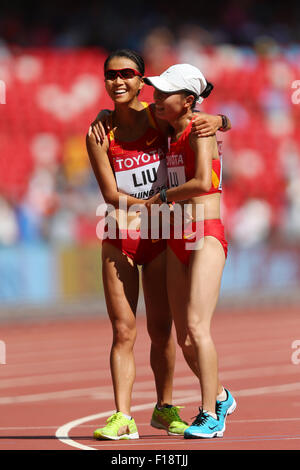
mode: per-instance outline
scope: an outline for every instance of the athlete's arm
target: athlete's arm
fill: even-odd
[[[111,115],[112,111],[107,109],[102,109],[98,114],[96,118],[91,124],[88,131],[89,135],[92,133],[95,135],[96,139],[96,143],[98,143],[101,145],[104,141],[107,132],[109,132],[112,128]]]
[[[95,135],[92,133],[86,136],[86,145],[90,162],[104,199],[106,203],[118,208],[119,206],[120,197],[126,197],[128,208],[134,204],[145,204],[145,200],[139,199],[123,193],[118,190],[114,174],[110,164],[107,152],[109,147],[107,136],[103,143],[99,145],[96,141]]]
[[[195,111],[194,114],[194,120],[192,126],[192,133],[199,137],[207,137],[213,135],[219,130],[224,132],[231,129],[231,123],[228,117],[225,115],[226,123],[226,127],[222,127],[223,123],[222,115],[211,115],[203,112]],[[170,127],[169,123],[165,120],[155,117],[160,130],[166,135],[170,135]],[[150,106],[155,114],[155,105],[153,102]]]
[[[231,129],[231,123],[228,117],[225,115],[223,120],[222,115],[211,115],[206,113],[200,112],[195,112],[194,114],[195,118],[192,125],[192,133],[199,137],[207,137],[215,134],[219,130],[224,132]],[[225,120],[225,126],[223,125]]]
[[[190,144],[195,154],[195,176],[185,183],[176,187],[168,189],[166,193],[167,200],[171,202],[184,201],[193,197],[199,196],[200,192],[208,192],[211,187],[212,163],[212,158],[214,154],[216,146],[216,140],[214,136],[198,139],[197,136],[190,134]],[[161,202],[159,193],[147,201],[146,206],[148,209],[152,204],[156,203],[160,204]]]

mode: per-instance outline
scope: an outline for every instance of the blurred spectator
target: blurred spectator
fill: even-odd
[[[270,234],[271,226],[271,207],[266,201],[258,200],[250,200],[245,203],[245,205],[238,209],[234,216],[233,225],[230,230],[233,243],[237,243],[240,247],[248,247],[266,240]]]
[[[6,200],[0,196],[0,245],[9,246],[14,244],[18,241],[19,235],[19,231],[17,219],[13,206]]]
[[[94,0],[88,3],[56,2],[35,4],[31,11],[17,0],[12,3],[4,2],[0,23],[0,79],[5,81],[7,88],[7,103],[0,108],[0,245],[9,245],[22,241],[31,242],[35,241],[72,243],[95,240],[97,223],[96,208],[102,200],[87,158],[84,139],[88,126],[100,109],[112,107],[103,87],[103,63],[107,50],[119,47],[130,47],[141,51],[145,58],[147,74],[159,74],[172,63],[185,62],[198,66],[215,86],[213,93],[200,107],[206,112],[228,114],[234,128],[227,134],[218,133],[218,139],[223,141],[223,180],[224,184],[223,211],[232,243],[248,246],[280,236],[299,241],[300,177],[300,106],[292,103],[292,81],[299,80],[300,47],[298,43],[300,36],[298,25],[300,8],[276,2],[270,5],[249,0],[223,2],[197,3],[191,8],[181,5],[165,4],[156,0],[147,5],[147,12],[140,1],[109,3]],[[153,95],[150,87],[144,87],[143,98],[150,101]]]
[[[151,32],[145,39],[143,46],[143,55],[145,62],[147,68],[148,74],[154,75],[159,74],[175,62],[176,62],[176,53],[174,37],[168,28],[164,27],[153,29]]]

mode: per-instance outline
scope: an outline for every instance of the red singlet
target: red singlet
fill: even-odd
[[[171,227],[171,235],[168,244],[181,262],[188,265],[190,255],[195,245],[195,241],[207,236],[213,236],[219,240],[224,250],[225,258],[227,255],[228,245],[224,233],[224,227],[220,219],[210,219],[202,221],[196,221],[189,224],[184,230],[181,238],[174,238],[174,227]],[[167,156],[168,183],[170,187],[175,187],[183,184],[194,176],[195,172],[195,154],[190,145],[189,138],[191,132],[192,120],[177,141],[170,144]],[[199,196],[216,193],[222,191],[222,157],[220,151],[220,159],[212,159],[212,183],[209,191],[200,193]],[[222,143],[218,142],[219,151]]]
[[[183,184],[194,176],[195,172],[195,154],[190,145],[189,140],[190,132],[191,134],[192,120],[176,142],[170,143],[167,155],[167,160],[168,182],[169,188],[178,186]],[[220,192],[222,191],[222,165],[221,142],[218,142],[219,151],[220,155],[220,159],[212,159],[212,184],[210,189],[207,193],[203,192],[198,195],[200,196]]]
[[[116,179],[118,190],[140,199],[147,199],[151,197],[162,189],[167,187],[167,174],[166,159],[167,145],[166,138],[159,129],[156,122],[155,117],[148,103],[143,102],[149,121],[149,126],[144,135],[136,141],[130,142],[125,142],[117,140],[112,131],[108,134],[109,142],[108,156]],[[153,259],[166,248],[166,240],[161,239],[153,240],[151,238],[143,239],[140,236],[135,239],[130,238],[130,230],[121,230],[116,239],[107,237],[103,241],[111,244],[115,246],[138,264],[145,264]]]

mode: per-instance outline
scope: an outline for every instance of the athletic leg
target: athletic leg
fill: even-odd
[[[143,267],[142,276],[144,294],[147,318],[147,328],[151,340],[150,361],[154,375],[157,393],[157,405],[172,404],[172,397],[173,379],[175,363],[175,355],[176,351],[172,333],[172,317],[170,311],[167,297],[166,278],[166,252],[164,251]]]
[[[102,248],[102,268],[103,282],[107,308],[113,331],[113,341],[110,356],[110,363],[115,399],[116,409],[130,416],[130,410],[132,389],[135,378],[135,364],[133,350],[136,337],[136,319],[135,319],[139,290],[139,273],[136,265],[116,247],[108,243],[103,243]]]
[[[167,248],[167,287],[169,303],[173,318],[176,330],[178,344],[181,348],[185,359],[192,372],[197,376],[199,376],[198,366],[194,348],[191,342],[188,334],[185,311],[186,311],[188,286],[188,266],[187,266],[181,262],[169,246]]]
[[[222,391],[222,387],[219,383],[218,378],[218,363],[216,350],[212,339],[210,330],[212,317],[218,300],[221,281],[225,260],[225,256],[224,251],[219,241],[215,238],[207,235],[202,249],[193,251],[190,257],[188,277],[189,289],[187,300],[187,327],[190,338],[195,350],[199,368],[199,375],[202,397],[202,407],[207,411],[215,413],[216,399],[217,394]]]

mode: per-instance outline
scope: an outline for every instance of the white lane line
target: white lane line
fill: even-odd
[[[92,393],[99,393],[99,387],[95,387],[93,388],[85,388],[59,391],[36,394],[16,396],[14,397],[4,397],[0,398],[0,405],[6,405],[16,403],[26,403],[44,401],[60,399],[66,399],[76,397],[80,397],[88,395]],[[103,396],[104,399],[107,396]],[[111,392],[110,397],[111,399]]]
[[[73,398],[75,397],[90,396],[95,399],[110,400],[112,397],[111,386],[107,386],[102,388],[98,387],[92,387],[75,389],[40,393],[15,396],[3,397],[0,398],[0,405],[7,405],[17,403],[23,403],[38,402],[52,400]],[[292,392],[300,389],[300,382],[295,382],[297,383],[263,387],[259,387],[255,389],[245,389],[239,392],[241,396],[247,396],[248,392],[252,396],[254,390],[257,390],[256,395],[274,392]],[[136,384],[133,393],[134,398],[152,397],[153,392],[144,390],[144,393],[139,393],[139,389],[143,390],[144,386],[142,381],[140,385]],[[197,397],[198,401],[200,398],[199,391],[192,389],[182,391],[177,389],[173,393],[175,397],[180,397],[181,392],[185,396],[188,394]],[[190,400],[190,395],[188,399]]]
[[[71,382],[85,380],[96,380],[105,377],[103,376],[110,377],[109,372],[105,369],[96,369],[88,371],[61,372],[46,374],[12,378],[3,378],[0,382],[0,389],[22,387],[27,386]],[[299,370],[293,364],[287,364],[289,365],[277,366],[261,367],[223,371],[219,373],[221,381],[239,379],[258,377],[274,377],[278,376],[299,374]],[[186,377],[177,377],[174,381],[174,386],[193,384],[197,387],[198,381],[193,375]],[[154,384],[153,379],[144,382],[146,388],[146,384],[154,390]],[[142,374],[142,369],[138,367],[138,373]],[[107,386],[105,390],[111,390],[111,386]],[[103,386],[98,389],[103,392]],[[147,365],[147,371],[149,371],[149,367]]]
[[[7,377],[16,375],[19,376],[23,374],[24,376],[28,375],[30,370],[31,374],[43,372],[47,369],[49,371],[54,370],[55,373],[58,370],[63,370],[67,369],[69,371],[71,367],[77,370],[79,366],[75,364],[84,364],[88,362],[90,364],[94,362],[99,365],[99,357],[95,357],[79,358],[73,357],[68,359],[62,358],[54,360],[43,361],[31,363],[27,362],[15,364],[9,364],[9,355],[8,353],[8,361],[5,368],[1,368],[1,377]],[[103,373],[105,370],[103,367]],[[109,376],[109,370],[108,373]]]
[[[280,365],[271,365],[260,367],[249,368],[237,369],[221,371],[219,375],[221,380],[230,380],[247,378],[264,377],[278,377],[276,376],[299,374],[299,370],[292,364],[284,364]]]
[[[63,372],[48,374],[36,375],[12,378],[1,379],[0,384],[0,389],[21,387],[28,386],[71,382],[75,381],[99,380],[103,380],[104,376],[110,378],[110,373],[105,369],[101,369],[97,368],[97,369],[85,371]],[[142,383],[144,388],[152,387],[154,391],[155,388],[153,379],[151,380],[145,381],[135,384],[134,388],[141,388]],[[99,387],[99,391],[107,390],[111,392],[112,388],[111,384],[104,387]],[[174,382],[178,384],[182,383],[186,385],[187,379],[183,378],[179,378]],[[197,380],[192,377],[194,381],[188,381],[197,384]],[[149,371],[149,367],[147,367],[147,371]],[[139,373],[141,372],[139,368]]]
[[[167,444],[168,446],[172,445],[176,446],[181,445],[187,446],[188,445],[198,445],[200,449],[201,444],[208,443],[212,445],[219,444],[225,444],[232,442],[238,443],[239,442],[256,442],[271,441],[294,440],[300,440],[300,436],[280,436],[277,435],[273,436],[251,436],[243,438],[235,438],[209,439],[201,440],[193,439],[187,440],[183,438],[174,438],[171,440],[161,440],[158,442],[152,442],[147,444],[140,442],[130,441],[132,446],[146,446],[144,445],[158,446],[156,445],[164,446]],[[110,444],[103,445],[97,444],[92,444],[96,447],[100,448],[105,447],[116,448],[116,444]],[[119,452],[123,449],[118,446],[118,450]],[[130,447],[126,447],[126,451],[130,449]]]
[[[227,420],[230,420],[230,424],[248,423],[260,423],[275,422],[273,423],[280,422],[287,422],[300,421],[300,417],[296,417],[290,418],[291,417],[279,418],[275,418],[253,419],[243,419],[239,420],[231,417]],[[55,425],[49,426],[46,425],[42,426],[16,426],[0,427],[0,431],[15,430],[28,430],[49,429],[58,429],[58,425],[54,426]],[[82,428],[93,428],[98,425],[92,424],[83,424],[79,426]],[[149,422],[145,422],[143,423],[139,422],[138,424],[140,428],[141,427],[149,426]]]
[[[230,417],[230,422],[231,424],[240,423],[259,423],[278,422],[287,422],[300,421],[300,417],[296,417],[276,418],[272,418],[252,419],[240,419],[242,420],[235,419]]]
[[[57,358],[86,358],[86,360],[93,356],[99,357],[107,352],[104,348],[94,347],[85,348],[81,348],[54,350],[43,350],[30,352],[26,351],[18,353],[10,351],[9,355],[10,363],[26,364],[38,357],[42,361],[48,361],[50,356],[52,359]]]
[[[87,380],[99,379],[104,378],[99,369],[97,370],[86,371],[72,372],[64,372],[52,374],[37,375],[5,379],[0,380],[0,389],[22,387],[28,386],[49,384],[60,383],[64,383],[76,381]]]
[[[97,387],[84,388],[49,392],[37,394],[23,395],[11,397],[4,397],[0,398],[0,405],[8,405],[18,403],[29,403],[56,400],[62,400],[72,398],[84,397],[88,396],[92,399],[99,400],[111,400],[112,396],[111,385],[107,391],[102,391]],[[153,398],[155,395],[155,391],[134,391],[131,396],[136,399],[143,398]],[[188,390],[177,390],[173,392],[173,397],[180,397],[182,394],[195,396],[198,390],[192,389]]]
[[[69,422],[57,429],[56,433],[56,437],[62,442],[76,448],[83,450],[96,450],[95,448],[81,444],[73,440],[69,437],[69,433],[71,429],[87,422],[110,416],[116,411],[114,410],[104,412],[88,416]],[[139,405],[132,407],[131,412],[144,410],[151,409],[155,406],[153,402],[147,404]]]
[[[96,400],[112,400],[112,389],[111,385],[99,387],[100,386],[93,387],[73,389],[39,393],[4,397],[0,397],[0,405],[8,405],[18,403],[29,403],[56,400],[61,400],[78,397],[89,397]],[[132,394],[132,398],[153,398],[155,395],[155,390],[143,390],[148,388],[148,383],[141,382],[139,387],[137,383]],[[183,395],[195,396],[198,391],[197,389],[179,390],[178,389],[173,392],[173,397],[179,397]],[[153,385],[153,380],[150,384]]]
[[[66,373],[70,372],[70,364],[73,370],[78,371],[79,367],[84,367],[87,363],[90,365],[95,362],[99,366],[99,357],[78,358],[74,357],[73,358],[47,361],[34,363],[11,364],[7,363],[4,368],[1,368],[1,377],[10,377],[12,381],[15,379],[14,375],[18,377],[15,378],[25,377],[30,373],[26,370],[29,369],[31,374],[38,375],[41,371],[42,373],[47,369],[50,373],[53,368],[53,373],[59,373],[58,370],[63,371],[67,369]],[[147,375],[151,376],[152,372],[149,366],[140,365],[136,361],[136,367],[139,374]],[[103,375],[110,377],[110,371],[104,365],[102,369],[98,368],[97,369],[102,378]],[[177,372],[184,370],[185,373],[187,370],[187,366],[183,367],[179,366],[176,368]]]
[[[235,419],[231,417],[226,419],[231,422],[229,424],[242,423],[260,423],[275,422],[273,423],[280,422],[287,422],[300,421],[300,417],[294,417],[274,418],[252,419]],[[46,426],[20,426],[0,427],[0,431],[2,430],[6,431],[7,430],[22,430],[53,429],[57,429],[59,426],[50,426],[44,425]],[[98,425],[92,424],[83,424],[79,426],[82,428],[93,428]],[[139,423],[139,427],[144,426],[149,426],[149,422]]]
[[[84,417],[70,422],[60,427],[56,432],[56,437],[62,442],[73,447],[85,450],[96,450],[95,447],[85,446],[74,440],[69,437],[69,433],[71,429],[84,423],[109,416],[115,412],[114,410],[104,412]],[[298,390],[300,390],[300,382],[295,383],[272,386],[261,387],[250,389],[245,389],[237,391],[233,391],[232,394],[236,397],[254,396],[275,393],[280,393]],[[193,397],[183,397],[177,400],[174,400],[174,404],[181,403],[179,404],[192,403],[199,400],[199,394]],[[132,412],[145,410],[153,408],[154,404],[153,402],[134,406],[131,409]]]
[[[240,390],[239,392],[235,392],[241,397],[256,395],[262,395],[272,393],[276,393],[291,392],[295,391],[300,390],[300,382],[295,382],[297,383],[293,383],[277,385],[261,387],[256,388],[252,389],[248,389]]]

